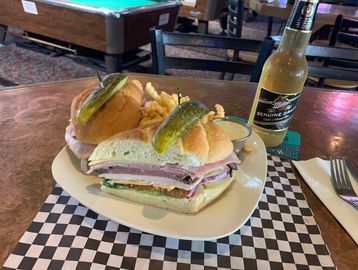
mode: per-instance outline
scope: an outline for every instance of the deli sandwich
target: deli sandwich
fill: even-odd
[[[233,152],[233,145],[229,137],[212,121],[203,122],[199,120],[184,132],[175,132],[173,122],[177,125],[190,122],[193,117],[186,119],[182,117],[182,122],[173,119],[172,115],[160,125],[156,125],[124,131],[100,143],[89,158],[90,169],[88,173],[93,173],[103,178],[102,189],[106,192],[137,202],[178,212],[194,214],[221,195],[232,183],[239,160]],[[167,135],[179,134],[172,143],[168,145],[165,151],[159,151],[155,144],[155,140],[158,136],[159,130],[164,132],[164,140],[159,142],[161,147],[168,139]],[[173,115],[178,114],[177,109]]]

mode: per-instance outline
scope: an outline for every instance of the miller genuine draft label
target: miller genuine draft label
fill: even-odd
[[[316,11],[318,4],[318,0],[297,0],[289,17],[287,23],[287,27],[291,29],[294,29],[302,31],[310,31],[312,28]]]
[[[300,93],[288,95],[284,94],[280,94],[274,93],[262,88],[260,94],[258,101],[257,108],[253,119],[253,123],[258,126],[268,129],[273,130],[280,130],[284,129],[288,127],[294,111],[297,105],[297,103]]]

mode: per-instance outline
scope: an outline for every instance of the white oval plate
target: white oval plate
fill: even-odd
[[[80,162],[72,153],[67,146],[57,155],[52,164],[53,177],[62,188],[81,203],[93,211],[121,224],[143,231],[167,237],[192,240],[207,240],[220,238],[231,234],[240,228],[250,217],[257,205],[264,188],[267,166],[267,156],[265,147],[259,136],[254,131],[248,140],[248,144],[252,147],[252,153],[239,155],[242,162],[239,167],[237,177],[231,186],[216,200],[195,215],[181,214],[140,204],[103,192],[100,188],[101,179],[94,176],[85,175],[80,169]]]

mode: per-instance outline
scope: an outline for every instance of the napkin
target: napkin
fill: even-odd
[[[331,175],[330,170],[330,165],[329,161],[318,158],[314,158],[306,161],[293,161],[293,163],[298,170],[302,177],[312,190],[333,215],[340,223],[358,245],[358,232],[357,228],[358,222],[358,211],[352,206],[338,197],[332,185],[330,178]],[[352,185],[358,194],[358,185],[356,181],[354,181],[352,175],[350,175]]]

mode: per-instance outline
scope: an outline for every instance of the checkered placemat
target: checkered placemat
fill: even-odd
[[[132,229],[102,217],[80,204],[58,186],[56,186],[33,221],[4,265],[4,269],[206,269],[336,269],[310,209],[289,163],[279,158],[268,155],[268,175],[266,185],[257,208],[250,219],[241,229],[229,236],[211,241],[193,241],[162,237]]]

